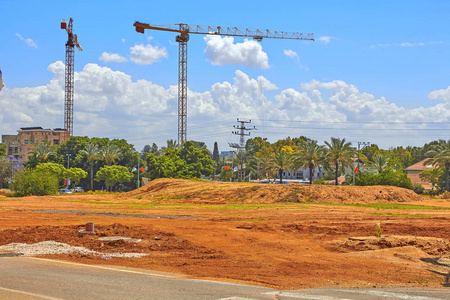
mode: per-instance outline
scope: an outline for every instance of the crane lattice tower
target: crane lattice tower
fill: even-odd
[[[65,61],[65,90],[64,113],[64,128],[66,132],[67,140],[73,133],[73,117],[74,95],[74,49],[75,45],[81,52],[82,49],[77,39],[77,35],[73,33],[73,20],[71,17],[68,21],[66,20],[61,20],[61,29],[65,29],[68,34],[68,39],[65,45],[66,46]]]

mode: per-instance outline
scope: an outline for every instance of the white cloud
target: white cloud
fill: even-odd
[[[407,42],[404,42],[400,43],[393,43],[383,44],[371,45],[370,48],[380,48],[397,47],[413,47],[422,46],[426,46],[426,43],[422,42],[415,43]],[[439,44],[439,42],[430,42],[429,45]]]
[[[315,80],[301,84],[300,89],[289,88],[277,91],[277,85],[263,77],[252,78],[238,69],[232,81],[217,82],[204,92],[188,91],[188,139],[201,140],[210,145],[217,140],[222,148],[230,141],[232,128],[237,118],[252,119],[258,130],[251,134],[268,137],[272,141],[282,138],[304,135],[322,141],[332,136],[345,137],[349,140],[360,138],[370,138],[370,142],[386,147],[392,145],[422,144],[434,139],[428,132],[420,132],[415,129],[437,128],[423,122],[447,122],[450,118],[450,88],[430,92],[429,99],[440,99],[445,101],[430,107],[406,108],[393,103],[385,98],[362,92],[356,86],[340,80],[325,82]],[[162,147],[165,140],[177,137],[177,86],[164,87],[146,80],[133,81],[130,75],[94,64],[86,64],[81,72],[75,72],[74,119],[74,134],[126,139],[140,149],[146,144],[155,142]],[[19,127],[34,126],[54,128],[63,126],[64,88],[64,64],[59,61],[49,65],[48,70],[55,75],[46,85],[34,87],[7,89],[2,90],[0,98],[0,116],[3,134],[14,134]],[[268,91],[275,95],[272,100],[265,97]],[[395,130],[408,126],[412,129],[408,131]],[[397,125],[388,124],[396,121]]]
[[[442,100],[450,102],[450,86],[446,89],[442,89],[433,91],[428,94],[428,96],[430,99],[437,100]]]
[[[99,59],[107,63],[110,62],[127,62],[128,60],[128,59],[118,54],[114,53],[103,52]]]
[[[29,47],[36,48],[37,48],[37,44],[31,39],[30,38],[26,38],[22,37],[19,33],[14,34],[22,41],[26,43]]]
[[[123,38],[121,40],[123,43],[127,41],[125,40],[127,39]]]
[[[237,65],[242,64],[250,67],[259,68],[269,68],[268,56],[262,49],[261,44],[254,40],[245,39],[243,43],[234,43],[234,37],[224,37],[211,35],[207,35],[204,39],[206,43],[206,48],[204,52],[208,60],[214,65]]]
[[[160,48],[157,46],[153,46],[149,44],[145,45],[139,44],[130,48],[130,53],[131,55],[130,60],[137,64],[147,65],[152,64],[158,61],[162,58],[167,58],[168,54],[165,48]]]
[[[286,49],[288,50],[284,50],[284,54],[289,57],[291,58],[295,58],[298,57],[298,56],[297,52],[293,51],[294,50]]]
[[[317,38],[317,41],[321,42],[325,44],[329,44],[333,38],[334,37],[328,36],[321,36]]]

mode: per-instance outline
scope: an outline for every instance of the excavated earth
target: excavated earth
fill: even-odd
[[[77,252],[58,254],[40,254],[37,256],[89,264],[116,265],[141,268],[173,273],[178,277],[208,279],[245,283],[282,289],[299,289],[319,287],[448,287],[445,281],[450,269],[450,200],[446,199],[422,197],[409,190],[386,186],[363,187],[284,184],[229,183],[167,179],[153,181],[137,190],[121,194],[79,194],[55,196],[17,198],[0,196],[0,252],[12,252],[4,246],[13,243],[24,243],[30,245],[46,241],[53,241],[86,248],[103,254],[140,253],[147,255],[140,257],[118,257]],[[87,222],[94,223],[95,235],[80,235]]]

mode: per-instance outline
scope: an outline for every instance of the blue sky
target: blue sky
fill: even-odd
[[[322,142],[332,136],[345,138],[355,144],[359,141],[368,141],[384,147],[418,145],[440,138],[447,139],[450,122],[450,40],[449,1],[439,0],[417,1],[266,1],[228,1],[219,3],[208,1],[20,1],[0,0],[0,65],[6,87],[0,93],[0,134],[14,134],[19,127],[38,126],[48,128],[63,127],[64,75],[64,59],[67,34],[59,28],[61,19],[74,18],[74,27],[83,51],[75,50],[75,81],[74,134],[127,139],[139,150],[146,144],[156,143],[162,147],[167,139],[177,139],[176,96],[178,48],[173,33],[147,30],[144,35],[135,32],[133,25],[135,21],[153,24],[171,24],[180,23],[266,29],[296,32],[313,33],[316,41],[266,39],[259,44],[249,39],[192,35],[188,44],[188,139],[205,141],[210,149],[216,140],[220,150],[228,150],[228,142],[238,142],[238,137],[231,134],[237,118],[251,119],[258,130],[251,135],[266,137],[273,142],[281,138],[304,135]],[[262,57],[255,65],[254,57]]]

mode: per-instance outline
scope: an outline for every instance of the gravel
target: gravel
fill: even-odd
[[[0,246],[0,251],[12,251],[21,253],[25,256],[31,256],[51,254],[76,254],[97,256],[103,259],[108,259],[117,257],[120,258],[139,258],[148,255],[144,253],[104,253],[88,249],[84,247],[72,246],[68,244],[52,241],[44,241],[33,244],[15,243],[6,244],[6,245]]]

